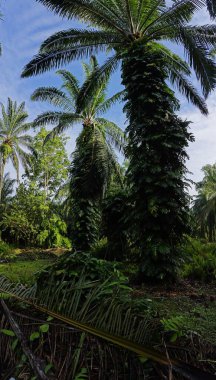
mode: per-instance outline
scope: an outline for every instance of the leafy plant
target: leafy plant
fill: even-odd
[[[2,241],[0,241],[0,260],[6,260],[11,258],[15,256],[14,255],[10,246],[6,243]]]
[[[197,280],[207,282],[215,281],[216,277],[216,243],[211,243],[203,242],[197,239],[188,238],[187,243],[184,247],[185,257],[185,262],[181,272],[181,275],[185,278],[189,278],[193,280]]]
[[[84,368],[82,368],[80,372],[75,376],[74,380],[83,380],[88,379],[88,373],[86,369]]]
[[[179,338],[185,335],[186,334],[185,327],[185,321],[183,316],[177,316],[167,319],[163,318],[161,321],[162,324],[164,328],[164,331],[169,333],[170,335],[169,339],[172,343],[174,342]]]
[[[51,277],[52,281],[58,285],[62,284],[62,297],[68,285],[72,282],[70,281],[78,280],[81,274],[85,273],[86,281],[94,281],[99,283],[107,281],[106,290],[107,294],[112,294],[113,291],[122,289],[126,292],[130,292],[130,289],[127,285],[128,278],[124,276],[121,270],[121,264],[110,262],[92,257],[91,253],[78,253],[67,253],[62,256],[52,265],[44,269],[38,276],[37,283],[40,290],[49,285]]]
[[[108,260],[117,260],[122,261],[129,257],[130,253],[130,237],[129,233],[130,219],[130,212],[129,195],[127,189],[113,186],[108,193],[103,203],[102,216],[102,221],[103,233],[107,238],[107,246],[103,248],[105,248],[103,253],[105,258]]]
[[[25,184],[21,184],[18,189],[16,195],[11,203],[10,208],[2,216],[1,224],[3,232],[3,236],[7,234],[7,239],[13,242],[23,245],[36,245],[42,247],[63,247],[70,248],[71,244],[67,236],[67,228],[66,224],[60,215],[57,213],[50,200],[48,200],[44,192],[39,190],[32,184],[28,188]]]

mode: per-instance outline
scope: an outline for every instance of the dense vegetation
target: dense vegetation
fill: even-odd
[[[84,23],[84,28],[61,31],[48,38],[42,45],[39,52],[24,69],[22,77],[33,76],[64,65],[77,58],[88,59],[82,63],[84,76],[81,82],[72,70],[61,69],[56,72],[61,82],[60,87],[38,87],[31,96],[31,101],[49,103],[51,108],[30,121],[24,102],[19,105],[9,98],[7,105],[1,104],[0,132],[0,291],[2,311],[0,315],[0,369],[5,379],[15,376],[27,379],[127,379],[136,377],[149,379],[212,378],[216,370],[214,357],[216,342],[214,314],[216,310],[216,299],[212,290],[216,281],[216,164],[204,166],[204,179],[196,185],[197,195],[192,198],[189,194],[189,184],[187,166],[187,147],[195,140],[190,130],[190,122],[179,117],[180,104],[175,88],[204,115],[208,114],[205,98],[216,89],[216,65],[214,57],[216,46],[216,29],[214,24],[199,26],[188,23],[200,8],[207,9],[211,18],[216,16],[214,1],[184,0],[167,5],[163,2],[135,0],[38,0],[54,12],[69,19],[75,18]],[[111,76],[120,63],[123,90],[108,96]],[[124,131],[107,114],[115,104],[125,113],[126,127]],[[67,145],[76,124],[80,128],[74,151],[69,151]],[[185,56],[177,55],[167,48],[167,41],[184,48]],[[109,56],[105,63],[100,64],[95,55],[106,50]],[[195,74],[202,96],[189,80]],[[11,178],[11,166],[15,169],[16,179]],[[6,345],[8,354],[2,353]],[[25,318],[28,322],[23,330]]]

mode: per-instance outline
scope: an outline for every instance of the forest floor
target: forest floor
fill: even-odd
[[[160,286],[144,286],[140,289],[135,289],[133,292],[133,296],[137,299],[147,299],[149,311],[152,315],[160,319],[169,319],[177,317],[181,317],[181,323],[182,333],[187,332],[192,332],[201,336],[212,344],[216,346],[216,283],[208,284],[199,283],[197,282],[184,281],[172,287]]]

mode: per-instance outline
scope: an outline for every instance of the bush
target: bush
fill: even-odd
[[[128,285],[128,279],[122,272],[119,264],[109,262],[105,260],[100,260],[94,257],[89,253],[83,253],[78,252],[74,253],[66,253],[53,265],[46,268],[38,275],[37,282],[37,290],[39,298],[43,293],[45,289],[49,289],[49,297],[56,297],[56,288],[58,288],[58,299],[67,299],[67,297],[71,297],[71,292],[67,292],[73,282],[78,283],[80,279],[83,279],[87,285],[81,291],[83,299],[92,291],[93,284],[103,284],[103,297],[113,295],[124,302],[126,298],[128,299],[132,289]]]
[[[2,241],[0,241],[0,261],[3,261],[9,259],[14,256],[11,249],[9,245]]]
[[[60,257],[60,258],[55,264],[50,266],[41,272],[39,276],[39,282],[43,283],[44,287],[44,282],[49,281],[52,275],[56,281],[61,281],[61,278],[64,278],[64,281],[71,281],[74,277],[78,277],[84,272],[86,276],[86,280],[93,281],[100,281],[102,282],[110,278],[111,281],[116,280],[120,282],[124,282],[127,281],[127,277],[122,274],[121,268],[121,264],[117,263],[113,263],[105,260],[98,259],[94,257],[89,253],[85,253],[77,252],[73,253],[69,252]]]
[[[184,248],[185,248],[186,259],[182,273],[182,277],[187,278],[194,280],[209,282],[216,280],[216,243],[208,243],[204,241],[189,238],[187,243]]]

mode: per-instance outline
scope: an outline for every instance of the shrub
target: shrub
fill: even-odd
[[[96,281],[103,282],[107,280],[107,284],[111,291],[116,287],[127,290],[126,284],[128,280],[126,276],[124,276],[121,270],[121,265],[118,263],[114,263],[92,257],[91,253],[83,253],[78,252],[74,253],[67,253],[60,257],[55,264],[50,266],[46,268],[39,274],[37,283],[39,289],[41,283],[43,288],[50,284],[50,282],[57,285],[64,282],[65,287],[75,278],[79,279],[80,275],[84,275],[86,280],[90,282]]]
[[[185,250],[186,258],[183,270],[182,271],[182,277],[187,278],[194,280],[198,280],[202,281],[209,282],[216,280],[216,243],[208,243],[204,241],[189,238],[187,243],[184,248]]]
[[[0,261],[3,261],[9,259],[14,256],[11,249],[9,245],[2,241],[0,241]]]
[[[84,300],[90,291],[91,292],[95,282],[95,284],[103,284],[103,298],[113,294],[124,303],[126,298],[128,299],[131,293],[131,289],[127,284],[129,279],[122,273],[120,264],[109,262],[105,260],[100,260],[94,257],[89,253],[75,252],[77,253],[66,253],[54,264],[46,268],[38,275],[37,282],[38,296],[40,297],[44,290],[45,289],[50,288],[49,297],[56,297],[56,288],[58,288],[58,298],[64,300],[71,296],[71,292],[67,292],[74,280],[79,286],[79,280],[84,278],[86,285],[82,290],[82,296]]]

